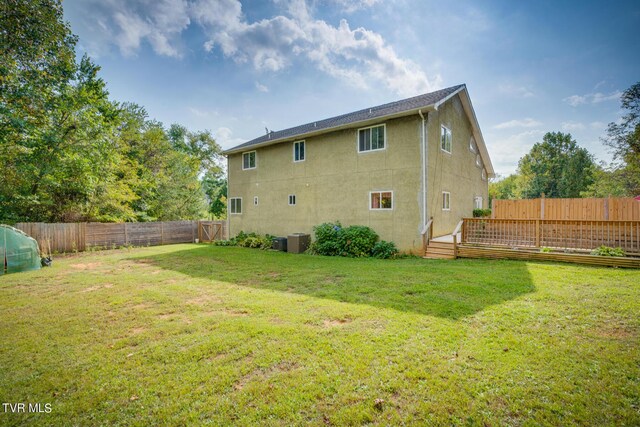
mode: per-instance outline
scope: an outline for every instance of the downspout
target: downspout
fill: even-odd
[[[426,226],[428,214],[427,213],[427,186],[428,148],[427,142],[426,123],[427,118],[428,120],[428,112],[426,120],[421,109],[417,112],[422,120],[421,125],[421,136],[422,162],[421,167],[422,177],[422,187],[423,191],[422,196],[422,212],[423,216],[422,223],[422,232],[424,232],[424,227]]]

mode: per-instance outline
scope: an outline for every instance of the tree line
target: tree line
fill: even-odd
[[[629,197],[640,195],[640,81],[626,90],[621,97],[621,106],[625,113],[620,121],[609,124],[603,142],[613,153],[613,163],[597,163],[593,155],[584,148],[580,147],[570,134],[555,132],[546,133],[541,142],[535,143],[530,152],[519,160],[517,172],[506,177],[500,177],[489,184],[489,197],[502,199],[539,198],[543,193],[546,197],[557,198],[604,197],[612,196]]]
[[[64,20],[62,4],[57,0],[6,0],[0,8],[0,164],[2,183],[0,187],[0,222],[34,221],[57,222],[82,221],[138,221],[196,219],[210,214],[216,217],[224,216],[226,211],[226,181],[222,167],[221,150],[209,131],[191,131],[177,123],[168,127],[150,118],[144,108],[134,103],[121,103],[110,99],[106,83],[99,75],[100,68],[86,55],[78,60],[75,49],[78,39]]]

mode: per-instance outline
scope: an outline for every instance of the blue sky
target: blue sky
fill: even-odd
[[[88,53],[101,67],[113,100],[136,102],[146,108],[150,116],[166,124],[181,123],[193,130],[210,129],[224,149],[264,134],[265,128],[277,130],[466,82],[497,174],[514,172],[519,158],[548,131],[569,132],[601,161],[611,159],[600,140],[608,123],[620,119],[620,93],[640,79],[640,1],[519,1],[350,0],[64,0],[65,16],[80,39],[79,54]]]

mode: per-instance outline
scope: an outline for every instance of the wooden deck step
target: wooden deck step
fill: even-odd
[[[433,241],[432,239],[427,247],[426,254],[425,252],[424,258],[431,259],[454,259],[454,247],[452,242],[447,242]]]

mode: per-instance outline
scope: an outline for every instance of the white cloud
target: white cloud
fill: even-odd
[[[86,19],[92,19],[94,27],[104,27],[100,43],[115,44],[124,56],[135,55],[144,43],[148,43],[159,56],[182,57],[182,32],[195,22],[201,26],[209,39],[204,45],[206,51],[219,49],[222,54],[240,64],[247,64],[259,72],[278,72],[297,64],[311,64],[322,72],[361,88],[383,86],[400,95],[409,96],[441,88],[442,79],[437,75],[430,79],[419,65],[408,59],[399,56],[380,34],[362,27],[352,28],[346,20],[341,20],[337,26],[313,17],[305,0],[276,0],[286,11],[279,15],[251,22],[243,14],[241,0],[87,0],[84,5]],[[348,9],[373,7],[381,0],[333,0]],[[92,50],[99,51],[92,45]]]
[[[523,128],[529,128],[536,127],[542,125],[542,123],[531,118],[526,118],[521,120],[513,120],[505,122],[498,124],[493,127],[495,129],[502,129]]]
[[[585,129],[585,125],[582,123],[578,122],[574,122],[568,121],[570,122],[563,122],[562,121],[561,126],[564,131],[572,131],[581,130]]]
[[[261,83],[256,81],[255,84],[255,86],[258,91],[266,93],[269,92],[269,88],[265,85],[261,84]]]
[[[519,159],[530,151],[532,147],[536,142],[540,141],[544,131],[540,130],[530,130],[514,134],[504,137],[488,134],[487,140],[491,141],[489,149],[494,167],[498,173],[507,175],[516,171]]]
[[[157,54],[172,57],[181,57],[180,40],[180,35],[189,25],[191,21],[188,12],[188,5],[187,0],[140,0],[136,1],[118,0],[88,0],[83,3],[85,19],[91,22],[86,24],[88,32],[93,34],[94,40],[88,41],[86,47],[91,53],[102,54],[106,50],[105,46],[115,44],[123,55],[128,56],[135,55],[143,42],[147,42]]]
[[[582,95],[573,95],[565,98],[562,100],[574,107],[581,105],[588,104],[595,104],[603,102],[615,100],[619,100],[623,92],[617,91],[611,92],[613,93],[606,94],[599,92]]]
[[[507,84],[498,86],[499,91],[504,94],[514,97],[521,98],[530,98],[535,96],[532,90],[524,86],[519,86]]]
[[[330,0],[335,4],[340,7],[342,11],[348,13],[352,13],[359,10],[368,8],[372,7],[381,2],[381,0]]]
[[[431,81],[418,65],[409,60],[400,58],[392,47],[387,44],[381,35],[361,27],[352,29],[346,20],[341,20],[337,27],[312,17],[304,0],[291,0],[288,4],[288,16],[281,15],[251,23],[244,18],[239,0],[203,0],[192,4],[192,16],[203,26],[211,37],[204,47],[209,50],[218,47],[224,55],[240,63],[249,63],[258,71],[276,72],[291,66],[295,60],[310,61],[320,70],[332,76],[346,81],[358,87],[366,88],[373,84],[381,83],[398,94],[408,96],[436,89],[442,82],[438,75]]]
[[[218,117],[220,113],[216,110],[204,110],[194,107],[189,107],[188,109],[190,113],[197,117],[201,118],[205,118]]]
[[[596,121],[592,122],[588,125],[593,129],[598,130],[604,130],[607,126],[604,122]]]
[[[226,127],[219,127],[214,133],[214,137],[216,141],[223,149],[227,149],[246,142],[247,141],[241,138],[233,137],[233,132],[230,128]]]

